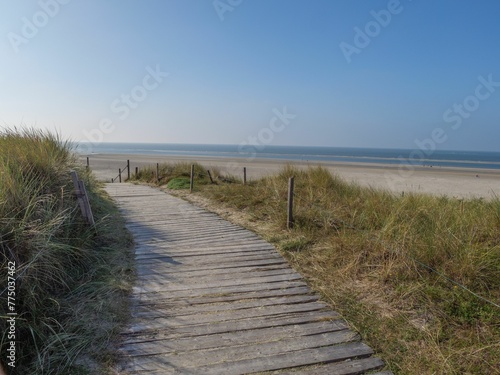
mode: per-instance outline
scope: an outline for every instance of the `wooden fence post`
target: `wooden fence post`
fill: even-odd
[[[123,182],[122,181],[122,171],[120,167],[119,170],[119,176],[118,174],[119,179],[119,183]]]
[[[212,185],[213,183],[214,185],[214,181],[210,172],[210,170],[207,170],[207,173],[210,179]]]
[[[75,170],[70,172],[72,178],[77,198],[82,214],[88,223],[95,226],[95,221],[93,215],[85,186],[83,181],[79,180],[78,176]]]
[[[157,163],[156,168],[156,174],[157,182],[159,185],[160,180],[159,169],[159,163]]]
[[[90,166],[89,157],[86,158],[87,162],[86,169],[89,170]]]
[[[83,216],[86,217],[86,210],[84,202],[83,203],[82,193],[80,190],[79,179],[76,171],[71,171],[70,173],[74,185],[75,191],[80,208]]]
[[[135,173],[136,179],[138,177],[139,169],[138,167],[135,167]]]
[[[247,182],[247,171],[245,166],[243,169],[243,176],[244,174],[243,182],[245,186]]]
[[[130,167],[130,160],[127,160],[127,180],[130,180],[130,174],[131,176]]]
[[[86,217],[89,224],[94,225],[95,225],[95,223],[88,196],[85,186],[84,181],[80,180],[77,182],[79,183],[80,191],[83,196],[83,200],[86,213]]]
[[[190,193],[194,192],[193,191],[194,183],[194,166],[195,168],[194,164],[191,165],[190,182]]]
[[[288,229],[292,229],[294,225],[293,210],[294,187],[294,177],[289,178],[288,191],[288,204],[287,223],[287,227]]]

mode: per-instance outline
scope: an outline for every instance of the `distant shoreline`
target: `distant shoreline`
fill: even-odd
[[[438,195],[461,198],[485,198],[490,199],[500,195],[500,170],[493,169],[471,168],[416,166],[409,171],[399,165],[393,164],[362,163],[329,161],[306,161],[257,158],[250,160],[246,158],[232,158],[217,156],[205,156],[191,155],[182,156],[127,154],[102,154],[89,155],[90,165],[99,180],[108,181],[117,176],[119,168],[124,168],[128,159],[131,163],[131,172],[134,173],[136,167],[168,162],[198,162],[208,168],[217,167],[225,174],[241,175],[246,166],[249,179],[256,179],[278,172],[285,164],[292,164],[305,168],[320,165],[350,181],[366,186],[388,190],[395,193],[410,192]],[[80,156],[81,163],[86,163],[86,156]]]
[[[421,166],[493,169],[500,170],[500,152],[496,152],[402,149],[331,147],[256,145],[246,144],[239,145],[191,144],[154,144],[132,143],[103,143],[93,145],[81,145],[75,149],[83,155],[94,156],[114,154],[130,154],[148,156],[215,158],[227,158],[251,161],[259,159],[278,162],[288,161],[301,162],[310,162],[359,163],[401,166],[408,165]]]

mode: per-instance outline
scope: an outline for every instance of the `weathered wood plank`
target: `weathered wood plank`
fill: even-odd
[[[236,286],[232,286],[212,288],[205,288],[170,291],[142,292],[139,297],[141,301],[151,300],[163,298],[195,297],[204,297],[219,296],[238,293],[267,290],[279,290],[289,288],[307,286],[303,281],[284,281],[275,283],[261,284],[261,283]]]
[[[176,351],[174,355],[168,355],[170,364],[187,368],[216,365],[253,359],[260,361],[262,357],[268,357],[308,349],[321,348],[319,347],[330,346],[334,349],[334,345],[352,342],[359,341],[359,336],[351,331],[347,330],[330,332],[314,335],[284,338],[278,341],[272,337],[264,338],[264,342],[219,348],[203,349],[199,349],[194,352],[192,351],[180,352]],[[141,357],[147,362],[156,357],[163,357],[173,351],[164,350],[163,342],[156,342],[147,347],[137,345],[136,350],[127,354],[127,357]],[[141,359],[139,358],[135,363],[141,363]]]
[[[368,346],[363,343],[352,343],[348,344],[309,349],[298,351],[294,351],[274,356],[264,357],[257,359],[246,360],[197,368],[197,373],[212,374],[216,374],[229,373],[235,375],[252,373],[252,372],[276,370],[277,369],[301,366],[324,362],[325,363],[366,356],[373,354],[373,352]]]
[[[298,275],[296,272],[289,268],[279,268],[275,269],[254,270],[253,272],[242,272],[241,269],[236,269],[232,272],[220,273],[215,273],[208,270],[193,271],[182,273],[178,273],[174,275],[169,275],[165,273],[154,273],[144,274],[141,281],[150,282],[160,281],[167,282],[165,281],[175,280],[175,282],[181,282],[187,284],[200,284],[214,279],[215,278],[220,281],[225,280],[235,280],[238,276],[242,278],[249,278],[284,275]]]
[[[137,318],[142,317],[154,318],[170,316],[170,314],[181,315],[186,315],[198,313],[212,313],[233,310],[240,310],[250,308],[262,308],[268,306],[277,306],[285,304],[295,304],[315,302],[318,301],[318,297],[311,295],[301,295],[297,296],[290,296],[278,298],[255,299],[244,301],[231,301],[223,303],[198,305],[182,306],[177,305],[173,308],[172,305],[158,304],[143,306],[137,306],[136,310],[132,315]]]
[[[173,356],[158,356],[147,358],[143,358],[139,357],[133,358],[133,364],[128,368],[132,370],[139,368],[143,370],[155,370],[159,367],[163,369],[182,368],[187,369],[186,373],[193,374],[199,374],[218,375],[222,374],[241,375],[258,372],[275,370],[284,368],[288,368],[320,363],[324,363],[340,361],[350,358],[366,357],[374,353],[366,344],[356,342],[346,344],[294,351],[276,355],[237,361],[224,362],[207,366],[195,367],[189,367],[189,363],[175,365],[171,363]]]
[[[309,312],[321,310],[326,308],[325,303],[315,302],[299,304],[287,304],[263,308],[261,307],[230,311],[222,311],[216,314],[195,313],[187,315],[182,314],[178,315],[175,311],[164,311],[164,317],[155,318],[153,317],[146,317],[146,319],[140,319],[138,323],[132,325],[131,331],[149,330],[180,327],[191,325],[199,325],[208,323],[212,323],[231,321],[239,321],[250,318],[262,318],[297,313]]]
[[[126,341],[121,350],[124,352],[134,352],[139,344],[144,348],[148,348],[150,344],[158,342],[162,344],[166,352],[170,350],[176,352],[225,347],[263,342],[271,337],[276,341],[286,338],[319,334],[344,330],[348,329],[347,325],[341,320],[325,321],[292,325],[284,326],[268,327],[256,329],[199,336],[194,339],[192,337],[182,338],[142,339],[139,337],[133,337]]]
[[[203,265],[203,269],[217,269],[221,270],[226,269],[232,269],[248,267],[265,266],[270,266],[274,265],[287,264],[283,259],[263,259],[265,260],[238,261],[228,264],[216,264],[218,263]],[[171,273],[187,271],[192,271],[199,270],[200,266],[199,264],[191,266],[186,265],[182,265],[178,262],[174,262],[170,263],[158,261],[154,262],[147,262],[143,263],[138,261],[138,268],[147,266],[149,269],[156,270],[164,269],[167,272]]]
[[[284,371],[274,372],[271,374],[288,375],[353,375],[364,374],[368,371],[374,371],[384,366],[384,362],[378,358],[373,357],[354,360],[348,360],[338,363],[330,363],[317,366],[312,366],[309,368],[303,368],[296,371]],[[370,375],[377,375],[375,374],[370,372]],[[377,374],[382,375],[382,373],[377,373]],[[384,375],[390,375],[388,373]]]
[[[235,332],[265,328],[283,326],[287,326],[308,323],[326,321],[336,321],[338,317],[337,313],[326,311],[319,312],[311,312],[291,314],[282,316],[248,318],[237,321],[221,322],[191,326],[180,326],[174,329],[170,327],[166,326],[159,329],[155,328],[143,327],[139,330],[134,330],[130,328],[122,334],[127,338],[124,340],[136,340],[139,338],[143,340],[164,339],[178,337],[195,337],[220,333]]]
[[[165,242],[151,245],[151,244],[144,245],[144,244],[136,242],[137,246],[137,251],[136,256],[146,255],[151,253],[175,256],[179,254],[186,256],[199,256],[215,254],[216,255],[233,254],[231,253],[239,254],[248,253],[246,254],[263,253],[276,254],[274,250],[259,246],[247,247],[249,248],[244,247],[244,243],[240,244],[235,244],[232,248],[220,246],[220,244],[215,243],[210,246],[205,248],[201,247],[183,246],[175,246],[175,243],[167,243]]]
[[[155,249],[148,247],[147,248],[138,246],[136,249],[136,259],[140,259],[144,256],[158,255],[181,256],[187,257],[192,256],[203,256],[218,255],[220,256],[230,254],[238,255],[249,254],[264,254],[269,253],[274,254],[274,250],[268,248],[255,246],[251,247],[236,246],[231,248],[227,247],[222,247],[218,248],[214,247],[205,249],[201,248],[197,249],[183,249],[161,248],[155,247]]]
[[[218,288],[228,286],[238,286],[261,283],[271,283],[285,281],[301,280],[301,277],[295,274],[287,274],[281,275],[259,277],[240,278],[232,280],[219,280],[207,281],[201,284],[188,284],[185,282],[178,282],[171,280],[159,280],[156,282],[148,282],[148,280],[143,280],[140,285],[133,287],[135,293],[142,293],[164,291],[168,292],[173,291],[189,290],[203,288],[203,289],[210,288]]]
[[[312,295],[310,289],[305,286],[301,287],[298,287],[282,289],[278,289],[255,291],[236,293],[229,293],[221,295],[209,296],[180,297],[174,298],[171,297],[159,298],[152,300],[137,301],[136,307],[145,306],[152,304],[160,304],[167,306],[175,307],[176,306],[213,304],[234,301],[241,301],[286,296],[307,295]]]
[[[139,228],[141,232],[137,237],[138,238],[146,237],[154,235],[158,233],[164,234],[166,228],[169,228],[169,232],[167,235],[170,240],[182,242],[186,241],[199,243],[199,239],[193,239],[192,232],[195,228],[197,236],[203,236],[204,240],[215,238],[253,239],[253,236],[241,228],[228,227],[216,228],[211,228],[211,230],[195,226],[191,223],[187,224],[191,230],[176,231],[171,229],[171,223],[165,223],[162,225],[155,226],[147,225],[138,225],[134,228]],[[128,226],[126,227],[131,231],[135,229]]]
[[[199,269],[199,267],[194,267],[194,270],[182,272],[185,268],[182,268],[181,272],[173,272],[170,266],[165,268],[157,265],[154,269],[148,265],[137,265],[137,271],[145,277],[151,275],[160,275],[174,277],[187,277],[185,278],[207,275],[209,274],[215,277],[226,275],[241,275],[244,277],[254,273],[258,274],[259,272],[287,269],[291,268],[285,263],[279,263],[268,265],[258,266],[223,268],[215,268]]]
[[[170,240],[168,235],[159,233],[158,231],[158,235],[146,235],[140,234],[135,236],[135,240],[139,243],[156,245],[157,244],[164,244],[177,243],[181,246],[188,247],[195,247],[199,246],[201,240],[206,245],[216,245],[230,241],[234,243],[235,245],[240,244],[248,243],[252,239],[250,236],[241,234],[242,235],[234,235],[230,237],[232,238],[222,236],[210,238],[198,239],[174,239]]]
[[[192,264],[202,262],[203,264],[212,263],[219,263],[223,260],[225,264],[234,261],[256,260],[265,259],[282,259],[278,254],[274,254],[270,252],[258,252],[256,253],[237,253],[204,255],[206,254],[194,255],[190,254],[185,256],[183,255],[178,255],[172,256],[165,254],[157,254],[143,255],[136,257],[137,261],[141,261],[142,263],[146,263],[150,261],[157,261],[174,259],[185,264]]]

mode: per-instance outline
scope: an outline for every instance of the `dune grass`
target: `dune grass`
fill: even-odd
[[[239,182],[239,179],[233,176],[222,175],[219,168],[215,167],[206,168],[199,163],[179,162],[174,163],[160,163],[158,168],[159,182],[157,176],[157,166],[148,166],[141,168],[138,174],[131,175],[131,182],[143,182],[151,184],[155,184],[165,185],[174,190],[178,190],[189,189],[190,185],[191,166],[194,165],[194,177],[196,181],[196,185],[202,185],[213,184],[207,171],[209,170],[214,184]]]
[[[390,369],[398,374],[499,374],[500,356],[500,309],[469,292],[465,288],[495,303],[500,304],[500,201],[464,200],[416,194],[396,196],[388,192],[361,187],[344,181],[321,167],[304,170],[289,166],[280,173],[246,184],[196,184],[195,194],[190,194],[177,190],[176,194],[222,214],[234,221],[253,230],[274,244],[315,289],[361,333],[363,337],[387,362]],[[295,229],[286,230],[287,181],[290,176],[295,176]]]
[[[177,181],[172,185],[177,189],[182,188],[186,188],[186,184],[185,181],[187,181],[187,188],[189,188],[190,173],[191,169],[191,164],[187,162],[180,162],[178,163],[165,163],[159,164],[159,175],[161,184],[168,184],[173,180]],[[142,167],[137,176],[134,174],[131,179],[133,181],[141,181],[156,184],[157,182],[157,177],[156,175],[157,171],[156,166]],[[209,183],[207,171],[203,166],[198,163],[194,163],[194,173],[198,184],[205,184]]]
[[[115,208],[89,173],[78,165],[69,144],[52,134],[34,130],[5,130],[0,133],[0,247],[1,259],[0,300],[0,347],[2,364],[6,369],[6,348],[8,344],[6,325],[7,304],[5,289],[7,282],[6,272],[8,261],[16,263],[16,326],[17,340],[16,367],[12,373],[25,374],[80,374],[105,373],[112,364],[114,356],[113,343],[117,338],[119,327],[128,318],[126,297],[133,277],[130,247],[131,241]],[[79,210],[69,172],[72,168],[76,170],[87,186],[97,225],[93,228],[86,224]]]

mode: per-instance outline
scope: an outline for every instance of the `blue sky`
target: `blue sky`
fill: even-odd
[[[500,2],[492,0],[477,2],[462,0],[402,0],[378,1],[332,0],[46,0],[35,1],[3,0],[0,4],[0,126],[26,125],[57,130],[73,140],[119,142],[209,143],[238,144],[260,136],[273,145],[410,148],[435,135],[439,149],[472,150],[497,150],[500,137],[500,32]],[[286,109],[289,116],[286,124],[271,128],[272,120]]]

